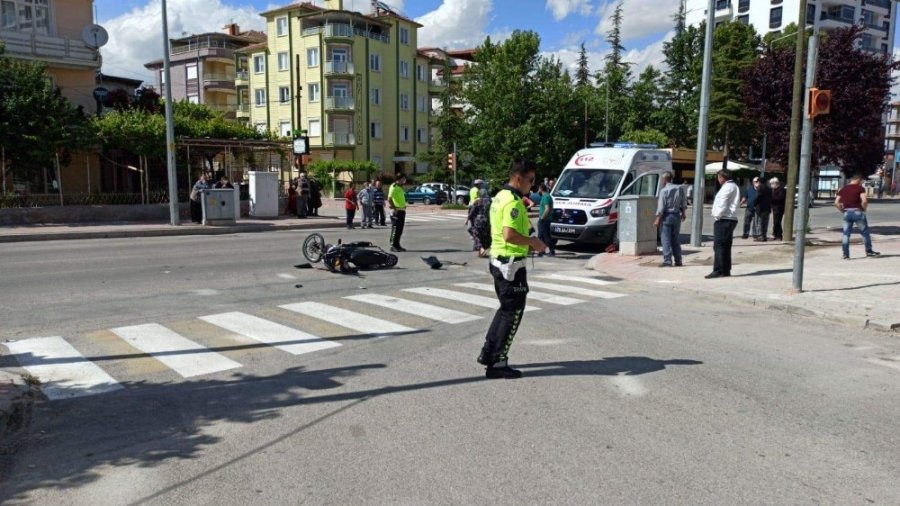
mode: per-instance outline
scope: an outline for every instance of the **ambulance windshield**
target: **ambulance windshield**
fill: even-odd
[[[552,193],[555,197],[574,198],[603,199],[610,198],[615,194],[623,174],[621,170],[587,168],[583,169],[571,169],[565,170],[556,183]]]

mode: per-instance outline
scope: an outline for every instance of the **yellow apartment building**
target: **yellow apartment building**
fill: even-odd
[[[101,61],[97,50],[88,46],[82,39],[82,30],[93,23],[93,0],[0,0],[0,41],[4,42],[6,55],[15,58],[40,61],[46,65],[46,72],[54,84],[61,89],[61,93],[74,104],[82,106],[86,113],[96,112],[96,103],[92,95]],[[76,154],[68,167],[63,167],[61,176],[63,189],[66,193],[87,193],[99,189],[99,163],[95,156]],[[19,188],[22,183],[6,182],[14,185],[18,190],[41,194],[49,188],[51,173],[47,180],[48,188]]]
[[[365,14],[344,9],[350,3],[343,0],[322,0],[317,5],[297,3],[262,12],[267,24],[267,41],[237,51],[237,118],[261,130],[273,131],[288,138],[294,129],[305,129],[309,133],[312,159],[373,161],[383,172],[424,172],[428,168],[415,162],[416,155],[429,150],[431,143],[432,100],[445,88],[443,82],[437,78],[443,68],[442,52],[438,50],[417,50],[417,33],[421,25],[373,1],[373,10]]]

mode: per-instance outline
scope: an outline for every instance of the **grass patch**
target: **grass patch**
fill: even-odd
[[[22,377],[23,381],[28,385],[32,387],[39,387],[42,383],[38,377],[26,372]]]
[[[447,202],[448,203],[444,203],[441,207],[442,209],[455,210],[465,210],[469,208],[466,205]]]

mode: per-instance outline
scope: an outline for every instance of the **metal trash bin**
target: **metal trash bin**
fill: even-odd
[[[657,243],[657,235],[654,223],[657,198],[653,196],[644,196],[628,195],[619,197],[618,202],[618,224],[619,250],[620,255],[636,256],[656,253]]]
[[[204,225],[233,225],[236,221],[236,214],[234,193],[235,189],[210,189],[204,190],[201,194],[201,199]]]

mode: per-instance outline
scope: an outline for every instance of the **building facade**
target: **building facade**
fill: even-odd
[[[204,104],[212,109],[225,113],[227,117],[234,118],[238,103],[235,85],[236,73],[235,51],[266,40],[265,33],[253,31],[241,32],[237,24],[229,24],[219,33],[207,33],[170,40],[170,59],[171,91],[175,101],[186,100],[193,103]],[[161,95],[165,94],[163,60],[159,59],[148,63],[144,66],[154,72],[156,86]]]
[[[372,161],[384,172],[426,170],[415,162],[416,155],[429,150],[431,143],[432,98],[443,92],[444,84],[437,76],[443,65],[441,51],[417,49],[417,32],[421,25],[392,11],[379,2],[373,2],[371,11],[366,14],[345,9],[345,0],[323,0],[315,4],[297,3],[261,13],[267,24],[268,41],[239,50],[237,79],[238,119],[262,130],[272,131],[289,138],[294,130],[307,130],[313,159]]]
[[[890,0],[816,0],[808,1],[806,18],[809,25],[818,16],[818,27],[823,30],[845,27],[862,22],[866,29],[861,40],[861,48],[874,52],[893,54],[897,4]],[[762,35],[772,32],[780,32],[791,23],[799,24],[800,0],[716,0],[716,9],[715,18],[717,22],[734,20],[752,25]],[[708,0],[685,0],[687,24],[698,25],[706,19]]]

